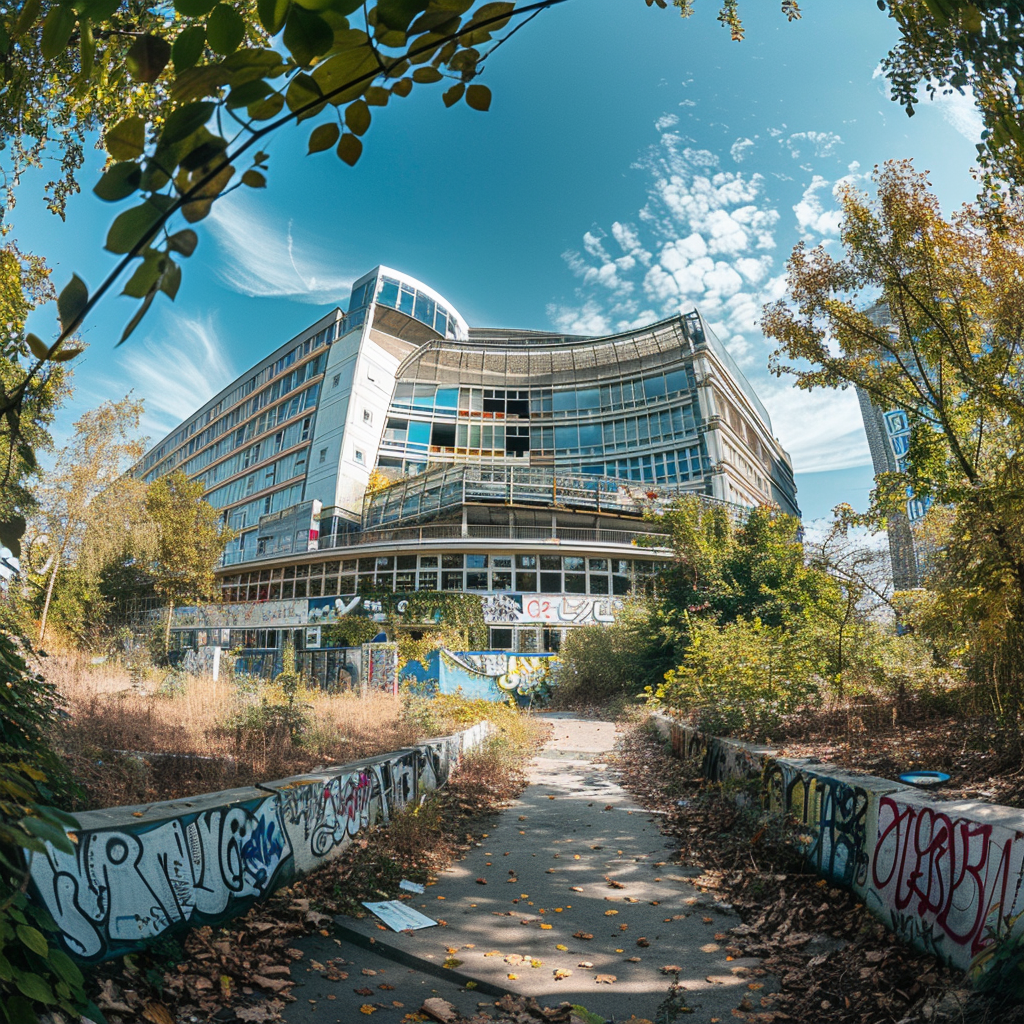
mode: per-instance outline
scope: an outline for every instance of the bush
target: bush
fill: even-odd
[[[706,621],[691,623],[691,638],[680,666],[665,673],[664,682],[647,690],[652,704],[690,715],[701,729],[716,734],[743,734],[755,739],[769,739],[779,729],[785,717],[817,696],[823,668],[821,650],[807,630],[790,631],[768,626],[758,619],[740,620],[721,626]]]
[[[679,636],[668,624],[659,608],[647,601],[628,601],[614,623],[581,627],[568,632],[559,651],[560,664],[552,694],[552,705],[563,706],[584,703],[602,703],[617,697],[641,695],[653,679],[661,679],[674,660],[671,654]]]

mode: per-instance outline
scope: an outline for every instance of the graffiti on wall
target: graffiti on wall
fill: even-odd
[[[946,814],[940,808],[883,795],[879,804],[877,832],[871,863],[871,890],[868,903],[888,913],[893,930],[907,939],[964,967],[990,940],[992,930],[1005,929],[1006,919],[1022,910],[1024,845],[1018,829]]]
[[[204,795],[191,801],[151,805],[143,813],[127,807],[80,814],[83,827],[75,833],[75,852],[67,855],[48,846],[46,855],[35,854],[30,865],[31,898],[47,908],[59,927],[66,952],[89,963],[132,952],[145,942],[182,927],[217,923],[246,910],[253,903],[340,853],[362,829],[390,820],[395,813],[424,794],[445,784],[465,751],[482,743],[489,727],[485,721],[454,735],[431,740],[413,749],[343,767],[331,772],[268,783],[256,789]],[[155,820],[136,820],[136,812],[151,816]]]
[[[392,816],[417,797],[417,756],[413,753],[405,753],[385,760],[375,761],[358,770],[286,780],[278,784],[269,784],[279,795],[283,819],[296,861],[296,868],[300,873],[309,870],[319,862],[338,856],[360,831],[377,824],[389,822]],[[424,783],[436,789],[437,780],[432,774]]]
[[[869,861],[868,826],[871,797],[865,788],[853,781],[813,772],[787,762],[772,759],[766,766],[764,776],[764,798],[766,806],[773,812],[791,814],[805,826],[811,838],[804,852],[811,866],[819,873],[836,883],[861,891],[867,881]]]
[[[484,620],[490,625],[517,623],[542,623],[556,625],[574,625],[610,623],[614,621],[615,613],[623,608],[621,599],[613,597],[595,597],[551,596],[524,594],[495,594],[482,597]]]
[[[124,952],[178,924],[202,924],[238,913],[279,885],[282,877],[289,875],[291,851],[276,798],[263,796],[240,804],[219,807],[146,826],[80,831],[74,855],[48,849],[47,856],[33,856],[31,867],[32,886],[61,929],[68,951],[84,960],[100,960]]]
[[[173,625],[178,628],[255,628],[305,625],[307,620],[307,599],[290,599],[285,600],[209,605],[175,609]]]
[[[362,663],[364,670],[365,687],[370,690],[398,694],[398,644],[391,642],[362,644]]]

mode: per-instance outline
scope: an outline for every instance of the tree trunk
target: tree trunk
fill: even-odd
[[[169,657],[169,652],[171,625],[173,620],[174,602],[174,598],[169,598],[167,617],[165,628],[164,641],[164,652],[165,658]]]
[[[58,551],[55,555],[53,568],[48,583],[41,618],[39,636],[38,641],[41,646],[44,641],[45,633],[49,609],[56,577],[60,563],[60,552]]]

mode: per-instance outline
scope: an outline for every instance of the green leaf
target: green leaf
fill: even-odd
[[[39,808],[39,813],[44,817],[65,826],[66,828],[74,830],[80,828],[80,824],[77,818],[73,815],[59,808],[50,806]]]
[[[300,65],[307,66],[316,58],[328,52],[334,44],[334,31],[320,15],[297,6],[293,5],[289,11],[284,29],[283,41],[285,46]]]
[[[416,69],[412,75],[413,80],[418,83],[427,84],[435,83],[443,79],[442,75],[435,67],[422,67]]]
[[[197,246],[198,240],[197,233],[191,229],[184,229],[170,236],[167,243],[170,250],[178,253],[187,258],[191,256]]]
[[[15,557],[20,557],[21,547],[20,541],[26,530],[26,519],[21,516],[12,516],[0,521],[0,544],[9,549]]]
[[[147,83],[155,82],[171,58],[171,46],[165,39],[151,34],[146,34],[135,41],[126,55],[126,63],[129,71],[136,80]]]
[[[25,339],[31,352],[36,359],[43,360],[48,357],[49,347],[35,334],[29,333]]]
[[[149,293],[143,301],[139,309],[129,322],[115,348],[124,343],[133,332],[144,317],[156,295],[156,290]]]
[[[15,984],[21,993],[29,999],[49,1005],[56,1002],[51,988],[42,977],[35,973],[23,972],[15,980]]]
[[[426,10],[428,4],[427,0],[379,0],[376,8],[377,16],[377,23],[396,30],[405,31],[416,16]]]
[[[206,15],[216,6],[217,0],[174,0],[174,7],[181,14],[186,17],[202,17]]]
[[[58,313],[62,328],[62,333],[70,332],[76,328],[81,321],[86,306],[88,302],[88,288],[75,273],[71,280],[60,293],[57,299]]]
[[[80,24],[80,39],[79,43],[80,63],[80,72],[84,80],[88,80],[91,76],[94,65],[96,46],[91,23],[84,20]]]
[[[284,104],[284,96],[280,93],[274,93],[265,100],[255,104],[246,109],[249,117],[254,120],[267,120],[277,116],[283,108]]]
[[[337,123],[331,122],[316,126],[310,136],[307,155],[326,150],[334,146],[340,135],[340,129]]]
[[[116,160],[122,161],[135,160],[143,154],[145,147],[145,121],[140,117],[136,116],[124,119],[105,133],[104,144],[107,152]]]
[[[138,163],[131,161],[116,163],[106,171],[94,187],[93,191],[101,199],[112,202],[122,200],[136,191],[140,186],[142,178],[142,170]]]
[[[134,298],[143,298],[158,287],[159,281],[164,271],[166,258],[163,254],[155,250],[150,250],[130,278],[123,289],[122,294]]]
[[[43,840],[59,851],[69,854],[74,854],[75,848],[64,831],[52,823],[37,817],[29,816],[22,820],[23,827],[31,834]]]
[[[49,949],[47,941],[41,932],[29,925],[18,925],[16,929],[16,933],[19,940],[28,948],[44,958],[48,956]]]
[[[16,38],[33,26],[41,10],[41,0],[27,0],[22,8],[11,32],[12,38]]]
[[[49,961],[57,976],[73,986],[77,987],[83,984],[84,979],[81,971],[68,955],[58,948],[54,947],[49,950]]]
[[[183,30],[177,37],[172,45],[172,58],[176,74],[180,74],[196,65],[203,53],[206,37],[205,29],[201,26],[193,26]]]
[[[5,982],[11,982],[14,977],[14,970],[8,959],[4,955],[0,954],[0,981]]]
[[[290,4],[290,0],[257,0],[257,11],[261,24],[271,36],[276,36],[284,25]]]
[[[353,102],[346,108],[345,115],[346,126],[356,135],[362,135],[370,128],[371,118],[370,110],[364,100],[359,99]]]
[[[173,302],[179,289],[182,275],[180,266],[172,261],[169,261],[161,277],[159,286],[160,290],[166,294]]]
[[[337,147],[337,155],[346,163],[350,166],[354,166],[358,160],[362,152],[363,147],[360,139],[354,135],[346,133],[342,135]]]
[[[70,6],[57,5],[50,8],[44,21],[43,26],[40,47],[40,52],[45,59],[52,60],[64,51],[68,43],[76,23],[76,15]]]
[[[265,188],[267,183],[266,178],[262,173],[251,168],[243,173],[241,179],[242,184],[252,188]]]
[[[67,348],[63,347],[54,353],[51,359],[57,362],[65,362],[75,358],[83,352],[84,348]]]
[[[444,92],[442,97],[445,106],[449,108],[459,101],[462,97],[465,91],[465,84],[460,82],[454,85]]]
[[[491,2],[483,5],[474,12],[469,24],[470,26],[495,18],[502,19],[489,24],[486,29],[490,33],[506,26],[516,5],[511,2]]]
[[[491,103],[491,92],[488,86],[477,84],[473,84],[468,87],[466,91],[466,102],[473,109],[480,111],[487,111]]]
[[[413,86],[412,80],[408,78],[403,78],[396,82],[391,88],[392,93],[401,97],[406,97],[411,93]]]
[[[390,97],[389,91],[383,87],[370,85],[367,89],[364,95],[368,105],[385,107]]]
[[[12,1024],[38,1024],[39,1016],[33,1008],[31,1003],[21,995],[10,995],[3,1008],[6,1012],[8,1021]]]
[[[314,78],[304,73],[300,73],[292,79],[286,94],[286,98],[289,109],[297,114],[300,120],[315,116],[323,110],[322,94]]]
[[[272,87],[262,79],[258,79],[240,85],[232,89],[227,99],[226,104],[229,109],[236,109],[240,107],[248,107],[258,102],[264,98],[272,91]]]
[[[216,108],[216,104],[208,101],[200,101],[187,104],[172,111],[167,118],[160,139],[161,144],[171,145],[185,139],[207,123],[212,116]]]
[[[207,40],[214,51],[225,56],[234,52],[242,42],[245,34],[245,23],[241,15],[228,3],[218,3],[209,16],[207,23]]]
[[[170,91],[173,98],[181,102],[189,102],[217,94],[222,86],[231,79],[231,72],[221,64],[207,64],[187,69],[179,75],[171,84]]]
[[[367,44],[343,52],[326,60],[315,69],[312,76],[324,96],[329,95],[331,104],[338,105],[360,97],[370,86],[378,66],[376,58],[371,47]]]
[[[106,241],[106,248],[113,253],[122,254],[128,253],[138,244],[174,201],[171,197],[163,195],[154,195],[138,206],[124,212],[117,217],[109,230]]]

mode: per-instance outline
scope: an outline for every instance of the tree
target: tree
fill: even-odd
[[[159,479],[149,487],[145,506],[156,530],[156,555],[153,567],[154,588],[168,602],[164,642],[165,653],[169,649],[170,631],[175,606],[187,602],[202,602],[212,600],[215,594],[215,571],[227,544],[235,534],[222,523],[220,513],[202,498],[204,488],[202,483],[189,480],[182,471],[177,471]]]
[[[841,256],[798,245],[788,265],[788,298],[766,307],[761,326],[780,346],[773,358],[775,372],[793,375],[799,388],[859,386],[883,410],[902,410],[910,423],[910,441],[901,472],[879,476],[869,511],[860,521],[876,527],[905,510],[908,494],[931,504],[928,586],[929,622],[939,615],[946,628],[962,634],[961,622],[973,641],[963,653],[976,679],[988,681],[1010,696],[1006,706],[1014,716],[1024,707],[1024,493],[1022,486],[1024,439],[1024,208],[1018,199],[1007,200],[996,218],[978,205],[969,205],[947,220],[926,179],[904,161],[876,171],[874,199],[848,186],[839,194],[843,215]],[[889,315],[882,319],[863,309],[865,294],[883,303]]]
[[[145,452],[145,440],[136,436],[144,404],[129,395],[117,402],[108,401],[78,419],[71,442],[57,455],[54,469],[44,474],[36,493],[41,509],[37,531],[45,536],[47,557],[39,572],[46,581],[39,631],[39,643],[43,644],[54,586],[63,564],[85,554],[85,568],[97,568],[104,558],[96,543],[100,537],[108,537],[109,528],[117,524],[114,507],[138,508],[144,489],[143,483],[125,475],[125,470]],[[80,546],[88,532],[94,540],[91,550],[84,554]]]

